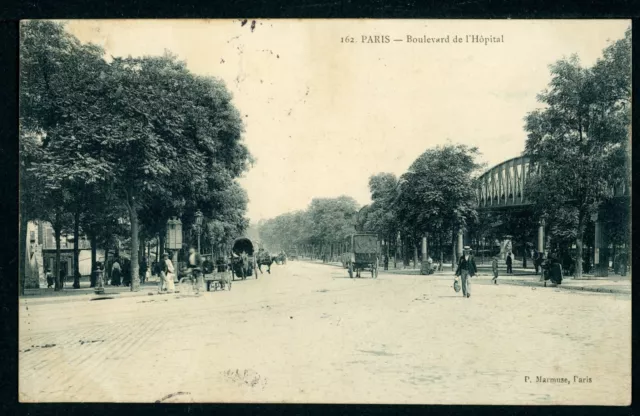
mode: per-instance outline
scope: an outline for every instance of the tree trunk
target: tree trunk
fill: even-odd
[[[527,248],[526,239],[524,243],[523,256],[523,268],[527,269]],[[524,238],[523,239],[524,241]]]
[[[583,246],[584,224],[584,220],[581,214],[578,222],[578,226],[576,240],[576,246],[577,250],[576,254],[575,277],[577,279],[582,279],[582,264]]]
[[[160,258],[164,255],[165,251],[165,246],[166,232],[163,236],[162,232],[160,235],[159,233],[159,251],[157,260],[160,261]]]
[[[95,240],[95,237],[91,236],[90,238],[91,248],[91,258],[90,287],[95,287],[96,283],[96,276],[95,274],[97,258],[97,248]]]
[[[79,234],[80,212],[77,207],[74,213],[74,248],[73,252],[74,268],[74,278],[73,289],[80,289],[80,282],[79,259],[79,250],[80,252],[79,243],[80,238]]]
[[[138,258],[140,262],[144,256],[144,252],[145,242],[144,238],[139,238],[139,239]]]
[[[58,226],[54,231],[56,243],[56,253],[54,267],[54,283],[55,281],[54,287],[54,291],[58,291],[62,290],[62,283],[60,277],[60,248],[61,244],[60,240],[61,236],[61,231]]]
[[[452,271],[456,270],[455,269],[456,259],[456,233],[455,226],[452,231]]]
[[[19,291],[20,295],[24,295],[24,293],[26,282],[26,252],[28,236],[28,220],[24,213],[24,209],[21,209],[20,218],[19,254]]]
[[[413,244],[414,248],[414,262],[413,267],[414,269],[418,267],[418,246],[415,242],[415,239]]]
[[[139,249],[139,240],[138,236],[139,230],[137,206],[135,198],[130,191],[128,194],[127,202],[130,218],[131,226],[130,259],[131,263],[130,268],[131,278],[131,291],[136,292],[140,290],[139,267],[138,251]]]
[[[106,285],[109,280],[110,276],[110,270],[108,266],[109,250],[109,244],[107,243],[104,248],[105,253],[104,262],[104,285]]]
[[[397,269],[398,251],[398,242],[397,235],[394,235],[394,240],[393,238],[394,244],[394,269]]]

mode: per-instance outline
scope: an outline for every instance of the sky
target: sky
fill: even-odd
[[[239,181],[249,194],[248,217],[254,222],[291,211],[305,209],[313,198],[350,195],[363,205],[370,202],[368,177],[379,172],[402,174],[425,149],[450,142],[477,146],[487,168],[521,154],[525,145],[524,116],[540,106],[535,97],[550,83],[549,64],[576,53],[585,66],[594,64],[609,43],[623,37],[630,22],[623,20],[457,20],[256,20],[254,29],[250,19],[244,26],[240,20],[88,20],[66,21],[66,29],[82,41],[101,45],[109,56],[162,55],[166,49],[177,55],[196,74],[217,77],[225,82],[245,123],[244,140],[256,162]],[[489,43],[453,42],[455,36],[465,40],[469,34],[502,41]],[[448,43],[408,43],[407,38],[450,38]],[[389,43],[366,43],[375,37],[389,36]]]

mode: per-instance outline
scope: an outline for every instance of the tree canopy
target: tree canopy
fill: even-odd
[[[83,222],[86,229],[96,235],[101,222],[113,223],[113,216],[95,209],[95,201],[108,202],[113,212],[123,213],[116,207],[125,207],[131,230],[132,291],[137,289],[138,266],[137,251],[140,225],[146,235],[162,234],[170,216],[185,216],[188,220],[197,209],[205,210],[209,221],[219,221],[227,235],[246,227],[245,211],[248,199],[235,180],[246,170],[251,157],[242,139],[244,129],[241,118],[224,83],[214,78],[195,75],[174,55],[114,58],[107,62],[102,49],[94,45],[84,45],[66,32],[61,24],[43,21],[31,21],[21,25],[21,140],[24,144],[25,181],[39,180],[38,192],[51,190],[54,200],[47,207],[66,211],[73,202],[75,209],[90,195],[94,205],[81,207],[83,211],[99,215],[87,215]],[[30,219],[37,219],[37,213],[30,213],[30,202],[23,212]],[[31,157],[36,151],[40,152],[37,158]],[[42,138],[35,143],[33,137]]]
[[[538,99],[543,107],[528,114],[525,120],[525,128],[527,132],[526,153],[538,168],[528,184],[531,197],[536,203],[538,211],[546,218],[557,233],[567,229],[574,230],[577,249],[577,258],[582,258],[583,235],[588,222],[602,204],[613,197],[615,188],[621,186],[628,181],[628,152],[631,109],[631,31],[629,27],[624,38],[613,43],[604,50],[603,57],[591,68],[584,68],[576,56],[558,61],[550,67],[552,78],[548,88],[539,94]],[[582,272],[581,262],[577,262],[576,276],[580,277]]]

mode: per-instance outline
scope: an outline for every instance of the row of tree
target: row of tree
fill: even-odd
[[[629,199],[615,200],[613,190],[630,184],[629,142],[631,90],[631,31],[629,27],[623,39],[610,44],[593,67],[584,68],[576,56],[558,61],[550,67],[551,79],[548,89],[539,94],[538,99],[542,106],[525,117],[525,128],[528,134],[524,153],[537,168],[530,177],[524,191],[533,204],[527,208],[501,211],[481,211],[477,210],[476,179],[484,166],[478,162],[479,149],[458,144],[449,144],[427,150],[414,161],[407,172],[399,177],[390,173],[380,173],[371,177],[369,183],[372,203],[359,210],[357,215],[355,202],[343,197],[337,200],[315,200],[307,211],[282,215],[261,225],[261,237],[271,244],[287,247],[308,244],[326,247],[341,241],[346,234],[359,230],[377,233],[386,242],[387,252],[395,256],[399,254],[407,264],[412,253],[417,264],[418,248],[424,235],[429,235],[430,252],[456,261],[456,238],[461,230],[465,230],[477,244],[488,241],[491,250],[494,241],[509,238],[520,241],[525,264],[527,243],[532,242],[540,220],[544,220],[551,245],[557,247],[577,246],[576,259],[582,259],[585,237],[593,241],[593,214],[608,212],[610,224],[609,241],[615,245],[629,242]],[[582,276],[582,261],[576,261],[576,276]],[[350,201],[346,212],[337,201]]]
[[[193,225],[196,211],[201,210],[205,217],[205,239],[212,248],[222,246],[249,226],[245,216],[247,196],[236,180],[253,160],[242,141],[243,127],[242,120],[225,85],[217,79],[195,75],[172,54],[135,58],[105,57],[102,48],[91,44],[82,44],[57,22],[32,21],[21,24],[20,111],[20,245],[26,247],[27,221],[38,220],[50,222],[54,230],[57,252],[54,274],[56,291],[62,288],[59,279],[60,237],[64,230],[73,230],[75,253],[74,287],[79,287],[78,246],[79,236],[85,234],[92,243],[92,271],[95,266],[97,246],[106,250],[113,248],[118,238],[129,243],[132,268],[132,291],[139,290],[139,254],[147,241],[154,240],[163,248],[167,219],[181,217],[184,228]],[[20,285],[24,289],[24,269]],[[19,265],[24,268],[24,257]]]
[[[353,198],[346,196],[341,196],[337,198],[314,198],[306,210],[284,214],[272,219],[259,222],[258,227],[261,242],[269,249],[274,251],[279,250],[290,251],[294,249],[302,250],[302,254],[322,258],[329,258],[339,253],[346,237],[353,233],[357,220],[359,206]]]

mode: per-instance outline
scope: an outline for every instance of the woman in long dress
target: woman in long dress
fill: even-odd
[[[115,260],[112,266],[111,273],[111,285],[114,286],[120,286],[121,284],[121,267],[118,260]]]
[[[173,293],[175,290],[174,280],[175,278],[175,270],[171,260],[166,252],[163,257],[163,269],[162,274],[164,277],[164,287],[160,288],[165,290],[169,293]]]

